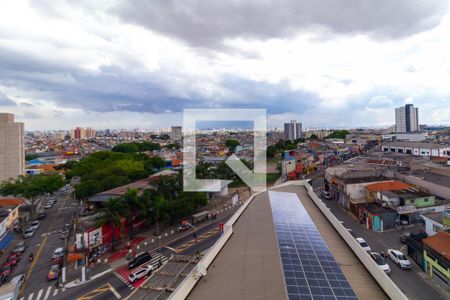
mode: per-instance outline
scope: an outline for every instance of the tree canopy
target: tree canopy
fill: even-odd
[[[112,149],[113,152],[131,153],[135,153],[147,151],[159,150],[162,148],[159,144],[151,142],[146,142],[138,143],[135,142],[131,143],[125,143],[114,146]]]
[[[336,130],[331,133],[331,134],[324,138],[327,139],[345,139],[349,132],[348,130]]]

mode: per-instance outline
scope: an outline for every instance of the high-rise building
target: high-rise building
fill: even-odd
[[[181,140],[182,138],[182,127],[180,126],[172,126],[171,131],[171,139],[174,140]]]
[[[285,123],[284,126],[284,139],[293,141],[295,140],[303,137],[302,130],[302,123],[297,123],[296,120],[291,120],[291,122],[289,123]]]
[[[95,131],[93,128],[89,127],[85,128],[78,127],[74,129],[73,128],[70,132],[70,135],[72,140],[78,140],[94,138],[95,136]]]
[[[406,104],[405,106],[401,107],[395,109],[396,131],[397,133],[414,132],[419,131],[419,127],[418,108],[416,108],[411,104]]]
[[[25,162],[24,153],[24,123],[14,122],[14,114],[0,113],[0,182],[1,182],[10,178],[14,178],[24,174],[24,166]]]

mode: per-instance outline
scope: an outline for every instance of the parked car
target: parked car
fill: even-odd
[[[20,274],[15,276],[9,281],[12,283],[14,283],[18,285],[18,289],[20,289],[22,286],[25,278],[25,274]]]
[[[129,273],[128,279],[130,283],[133,283],[138,280],[152,273],[153,269],[154,269],[152,265],[147,265],[135,271],[130,274]]]
[[[17,243],[14,248],[12,253],[16,253],[21,254],[26,251],[27,246],[25,242],[24,241]]]
[[[370,255],[375,262],[376,262],[380,269],[384,271],[386,274],[390,274],[391,273],[391,269],[389,265],[388,265],[386,261],[379,253],[375,252],[371,252]]]
[[[403,232],[400,236],[400,242],[402,243],[406,243],[406,240],[410,235],[412,233],[408,232]]]
[[[30,227],[26,229],[24,233],[24,238],[31,238],[34,234],[36,230],[34,227]]]
[[[36,219],[39,220],[41,220],[45,218],[47,214],[44,212],[42,212],[38,214]]]
[[[128,263],[128,268],[131,269],[135,268],[151,260],[152,257],[151,256],[149,252],[144,252],[139,254],[136,257]]]
[[[36,220],[32,222],[29,227],[34,227],[32,228],[38,229],[40,227],[41,223],[39,220]]]
[[[331,198],[331,195],[329,191],[322,191],[321,195],[323,199],[328,200],[332,199]]]
[[[181,224],[177,229],[178,232],[183,232],[189,230],[191,228],[192,228],[190,224],[191,223],[183,223],[185,224]]]
[[[5,282],[8,277],[9,277],[12,272],[12,267],[9,265],[4,265],[0,267],[0,282]]]
[[[52,208],[53,204],[51,203],[47,203],[44,207],[44,209],[48,209]]]
[[[411,264],[407,257],[401,252],[397,250],[393,249],[388,249],[387,252],[390,259],[402,269],[411,269]]]
[[[357,241],[364,250],[368,252],[371,252],[371,248],[370,247],[367,243],[363,238],[357,237],[356,239]]]
[[[55,249],[52,255],[52,259],[59,258],[59,257],[63,257],[65,253],[65,252],[64,248],[60,247]]]
[[[59,275],[59,265],[57,264],[53,264],[55,265],[51,265],[51,266],[48,273],[47,278],[48,281],[54,280],[58,279]]]
[[[9,266],[14,267],[19,263],[20,259],[20,255],[19,253],[15,253],[13,252],[8,256],[4,265],[11,265]]]

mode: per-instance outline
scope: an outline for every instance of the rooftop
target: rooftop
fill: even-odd
[[[436,184],[450,188],[450,177],[426,171],[419,171],[420,170],[416,171],[408,172],[404,173],[406,175],[417,177]]]
[[[450,148],[450,145],[444,145],[432,143],[416,142],[407,142],[404,141],[400,142],[392,142],[383,144],[383,146],[402,147],[420,148],[431,149],[439,149]]]
[[[424,244],[440,254],[448,260],[450,260],[450,233],[444,232],[444,231],[436,234],[431,237],[427,238],[423,240]]]
[[[407,184],[400,181],[394,180],[395,181],[390,181],[380,182],[369,185],[366,186],[366,189],[370,191],[376,192],[385,191],[399,190],[406,189],[410,188],[411,186]]]
[[[340,180],[346,184],[355,184],[362,183],[377,182],[386,180],[386,178],[378,176],[369,176],[367,177],[348,178],[340,178]]]
[[[437,212],[433,213],[429,213],[423,214],[421,215],[436,222],[442,224],[443,222],[443,213],[441,212]]]
[[[233,226],[233,234],[209,268],[207,273],[198,283],[191,293],[188,299],[286,299],[288,293],[279,246],[272,213],[271,202],[267,191],[256,196]],[[304,187],[291,185],[272,189],[274,191],[290,193],[295,193],[320,234],[322,238],[345,277],[359,299],[387,299],[385,294],[344,241],[309,197]]]

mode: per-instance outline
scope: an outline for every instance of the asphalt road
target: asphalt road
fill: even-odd
[[[22,287],[23,291],[18,299],[24,298],[28,300],[37,299],[38,294],[40,299],[44,299],[49,290],[47,298],[53,295],[48,287],[54,287],[56,283],[47,281],[47,276],[51,263],[51,255],[56,248],[64,246],[64,241],[60,239],[58,231],[63,228],[64,224],[70,223],[73,209],[70,197],[66,194],[56,194],[57,203],[50,209],[45,210],[47,215],[32,238],[26,240],[28,247],[23,255],[19,264],[14,270],[13,275],[25,273],[27,279]],[[35,255],[35,260],[30,263],[27,258],[31,252]]]

